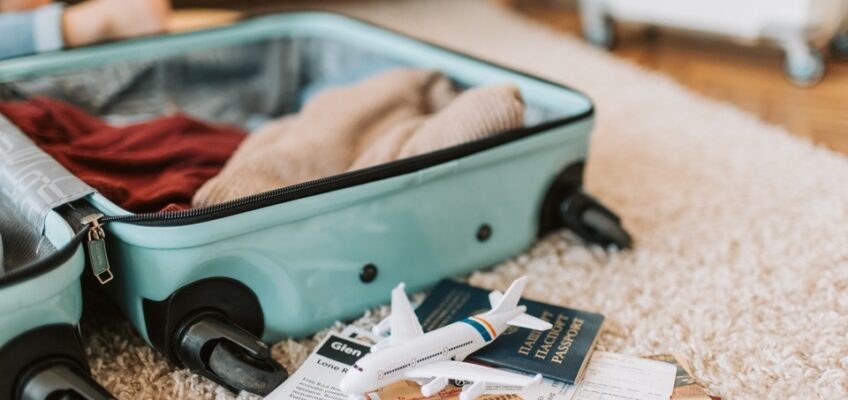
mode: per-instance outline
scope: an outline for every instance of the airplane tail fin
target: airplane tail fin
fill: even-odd
[[[489,313],[494,314],[511,311],[519,307],[518,304],[527,281],[526,275],[514,281],[504,295],[498,291],[494,291],[489,294],[489,298],[492,309]],[[553,328],[551,324],[545,321],[527,314],[523,313],[508,321],[508,325],[543,331]]]
[[[527,278],[528,277],[524,276],[515,280],[504,294],[500,294],[500,292],[492,292],[489,297],[492,309],[490,313],[495,314],[505,312],[517,308],[520,298],[526,284]]]

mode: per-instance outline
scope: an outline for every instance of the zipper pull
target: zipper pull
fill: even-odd
[[[85,216],[81,219],[81,223],[85,225],[91,225],[88,234],[87,248],[92,271],[95,277],[101,285],[105,284],[111,281],[114,277],[111,271],[105,244],[105,232],[99,220],[104,216],[102,214],[96,213]]]

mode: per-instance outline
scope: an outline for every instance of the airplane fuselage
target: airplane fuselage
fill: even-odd
[[[490,343],[506,330],[508,321],[524,312],[524,307],[522,306],[508,312],[490,315],[482,314],[450,324],[404,343],[394,344],[390,347],[367,355],[359,360],[353,368],[352,374],[346,377],[346,386],[360,393],[370,392],[398,381],[409,379],[405,373],[418,366],[445,360],[462,361],[469,355]]]

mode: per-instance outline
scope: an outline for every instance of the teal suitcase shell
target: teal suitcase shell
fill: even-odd
[[[510,81],[518,85],[528,106],[527,127],[425,155],[284,188],[210,207],[170,213],[131,214],[95,192],[84,199],[87,206],[104,215],[97,223],[104,225],[113,281],[104,286],[146,340],[173,360],[235,389],[264,390],[239,386],[231,369],[214,366],[222,343],[228,343],[228,353],[242,352],[263,361],[270,358],[267,347],[253,337],[268,341],[308,335],[337,321],[356,317],[367,309],[387,301],[391,288],[403,280],[412,291],[426,288],[444,277],[463,274],[495,264],[525,250],[541,235],[560,228],[569,228],[589,242],[626,247],[631,241],[614,214],[582,192],[582,164],[587,155],[594,114],[589,98],[561,85],[498,66],[341,15],[310,12],[261,16],[226,27],[186,34],[135,40],[13,60],[0,65],[0,82],[11,83],[66,76],[90,70],[109,72],[110,65],[158,64],[154,76],[192,69],[192,60],[222,58],[218,51],[236,51],[227,58],[236,63],[252,57],[243,50],[258,46],[263,55],[256,63],[279,62],[278,68],[298,64],[298,72],[282,77],[283,83],[305,76],[331,78],[337,73],[371,61],[441,70],[463,87]],[[190,87],[191,75],[170,75],[167,87]],[[213,121],[218,115],[199,111],[196,115]],[[233,87],[222,88],[219,95],[226,99]],[[246,60],[243,72],[257,69]],[[169,70],[168,63],[183,63]],[[248,107],[241,101],[232,107]]]
[[[81,244],[84,234],[77,235],[57,213],[51,213],[46,216],[42,235],[32,234],[37,241],[25,245],[52,249],[20,265],[13,265],[8,260],[16,251],[7,246],[22,244],[21,240],[11,240],[10,235],[31,236],[21,234],[21,228],[10,231],[0,228],[0,240],[5,237],[7,264],[5,273],[0,256],[0,399],[46,399],[65,394],[74,399],[100,400],[113,398],[89,377],[88,365],[80,336],[79,323],[82,311],[82,303],[80,279],[85,263]],[[10,206],[12,203],[0,196],[0,227],[5,228],[19,222]],[[0,154],[11,157],[4,147]]]

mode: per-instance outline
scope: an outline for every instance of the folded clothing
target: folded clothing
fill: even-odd
[[[458,92],[448,78],[434,70],[395,69],[380,73],[355,84],[327,89],[316,94],[305,104],[300,113],[269,122],[246,139],[221,172],[198,190],[193,199],[193,206],[207,206],[299,183],[418,155],[478,139],[500,132],[521,127],[523,123],[524,105],[518,88],[509,84],[480,87]]]
[[[24,101],[0,103],[0,112],[25,133],[42,149],[53,157],[72,173],[120,206],[132,212],[152,212],[185,209],[191,207],[191,198],[201,185],[219,172],[247,134],[236,128],[206,124],[181,115],[173,115],[141,123],[118,127],[109,125],[75,107],[56,100],[39,97]]]

